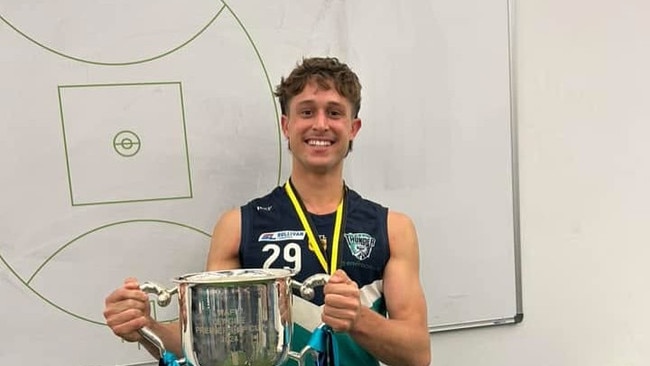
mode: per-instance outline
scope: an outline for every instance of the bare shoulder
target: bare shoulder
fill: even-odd
[[[414,224],[412,220],[407,214],[396,211],[390,210],[389,209],[387,223],[389,239],[392,243],[392,238],[398,238],[404,235],[415,235],[415,228]]]
[[[239,207],[235,207],[237,208],[232,208],[223,213],[217,222],[217,225],[215,225],[215,231],[221,227],[225,229],[232,229],[235,225],[238,232],[241,225],[241,211]]]
[[[209,270],[226,269],[239,268],[239,260],[238,255],[241,236],[241,219],[240,208],[233,208],[223,213],[215,225],[212,235],[206,268]]]

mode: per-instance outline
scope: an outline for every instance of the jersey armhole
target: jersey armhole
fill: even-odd
[[[387,255],[385,260],[384,267],[385,267],[387,263],[391,256],[391,248],[389,235],[388,230],[388,219],[389,209],[386,207],[380,206],[381,214],[383,218],[380,220],[381,224],[381,232],[384,237],[386,245],[386,249]],[[382,276],[383,278],[383,273]]]
[[[249,213],[249,205],[244,205],[240,207],[241,227],[239,249],[239,257],[241,262],[243,252],[245,243],[249,242],[250,225],[250,219],[251,215]]]

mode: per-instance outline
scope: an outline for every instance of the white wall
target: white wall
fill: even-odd
[[[650,295],[648,283],[650,276],[650,231],[650,143],[650,26],[647,19],[650,14],[650,3],[646,0],[611,1],[563,0],[519,1],[515,2],[515,55],[516,59],[519,139],[524,319],[520,325],[436,334],[432,336],[434,366],[501,366],[505,365],[548,366],[650,365]]]

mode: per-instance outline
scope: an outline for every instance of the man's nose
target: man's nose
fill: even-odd
[[[329,122],[326,113],[327,112],[321,111],[317,113],[317,114],[313,128],[319,130],[328,130],[329,128]]]

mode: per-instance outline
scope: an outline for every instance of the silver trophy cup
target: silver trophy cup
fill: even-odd
[[[325,285],[329,278],[327,274],[317,274],[310,277],[302,283],[290,279],[295,274],[289,269],[238,269],[232,270],[206,272],[184,275],[173,280],[178,284],[174,289],[167,290],[156,284],[148,282],[141,285],[141,289],[146,293],[158,295],[157,304],[164,307],[170,303],[172,295],[178,294],[179,306],[179,317],[183,355],[177,362],[181,365],[204,366],[269,366],[280,365],[289,357],[295,360],[302,365],[308,354],[313,351],[307,346],[300,353],[289,351],[293,324],[291,318],[292,303],[291,288],[298,288],[302,298],[311,299],[314,295],[314,287]],[[159,349],[162,358],[166,351],[162,341],[147,327],[140,329],[142,336]]]

